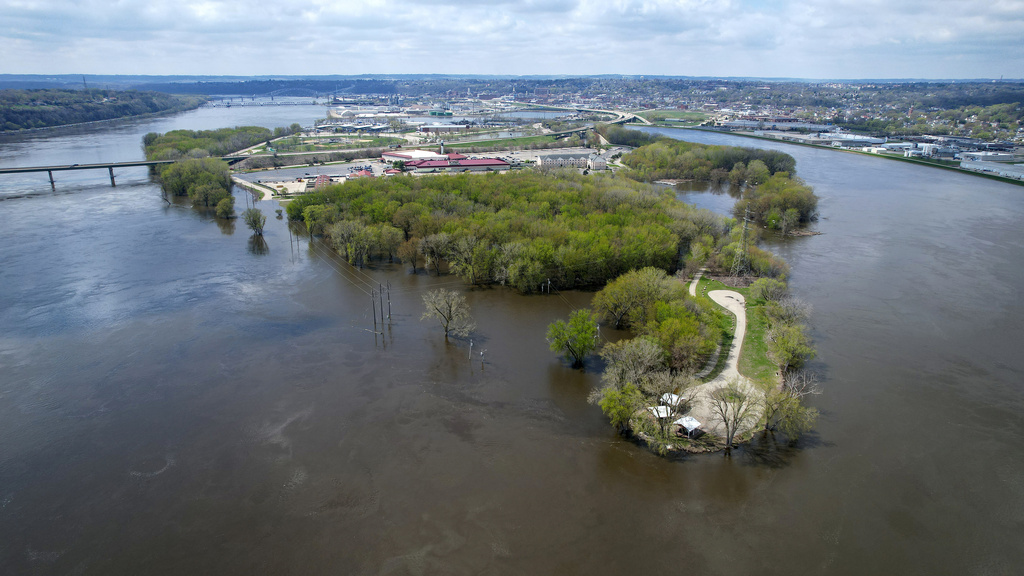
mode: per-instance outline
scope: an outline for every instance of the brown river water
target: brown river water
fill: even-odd
[[[680,139],[779,148],[797,157],[797,171],[820,195],[820,235],[767,243],[792,265],[792,290],[815,307],[811,322],[825,393],[811,401],[823,413],[813,433],[793,446],[765,439],[733,453],[664,460],[617,436],[586,395],[599,382],[599,364],[577,372],[546,349],[544,326],[590,301],[590,292],[525,297],[500,288],[466,289],[479,328],[472,340],[445,341],[437,326],[421,319],[420,294],[434,286],[461,286],[457,279],[409,273],[395,266],[354,270],[274,217],[272,200],[256,204],[269,216],[265,245],[255,244],[243,224],[222,225],[184,205],[165,202],[143,170],[126,170],[111,189],[104,173],[59,176],[56,191],[40,176],[0,179],[0,574],[614,574],[1016,574],[1024,563],[1024,308],[1020,301],[1024,250],[1024,187],[867,157],[681,130],[662,130]],[[323,112],[311,106],[274,109],[205,109],[167,118],[0,139],[0,165],[22,165],[133,159],[145,132],[251,124],[309,123]],[[369,291],[390,282],[392,318],[375,335]],[[732,199],[693,191],[682,198],[722,212]]]

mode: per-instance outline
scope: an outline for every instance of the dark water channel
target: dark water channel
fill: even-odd
[[[798,171],[822,196],[820,235],[772,244],[793,266],[792,289],[815,306],[813,326],[826,393],[813,401],[823,413],[815,434],[794,447],[763,446],[734,454],[666,462],[619,438],[585,397],[599,376],[571,370],[545,349],[545,324],[589,300],[589,293],[523,297],[501,289],[468,290],[479,328],[473,342],[445,342],[435,326],[419,320],[422,291],[459,282],[386,267],[354,271],[274,218],[272,201],[257,204],[269,216],[265,247],[254,246],[244,225],[223,226],[188,207],[165,202],[143,172],[114,188],[88,179],[50,185],[20,179],[0,181],[0,380],[0,574],[605,574],[679,571],[706,574],[1013,574],[1024,561],[1024,405],[1019,262],[1024,261],[1024,189],[950,173],[828,151],[786,147],[798,159]],[[0,162],[9,165],[71,161],[69,149],[96,150],[96,159],[124,159],[145,132],[258,123],[273,126],[309,119],[234,116],[302,108],[195,111],[171,118],[0,143]],[[392,320],[382,336],[374,335],[369,290],[378,281],[391,283]],[[759,142],[679,130],[675,136],[751,146]]]

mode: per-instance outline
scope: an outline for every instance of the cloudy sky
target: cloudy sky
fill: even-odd
[[[262,75],[444,73],[481,74],[620,74],[831,78],[1024,78],[1024,0],[591,0],[92,0],[0,0],[0,73],[33,73]]]

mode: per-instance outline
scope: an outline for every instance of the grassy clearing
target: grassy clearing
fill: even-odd
[[[746,335],[739,363],[739,369],[741,373],[758,382],[771,382],[776,381],[778,368],[768,355],[768,347],[765,340],[766,322],[761,305],[748,302],[747,307],[748,322]]]
[[[769,359],[767,345],[765,341],[766,324],[761,305],[752,301],[749,296],[749,289],[729,287],[718,281],[702,278],[697,285],[697,297],[712,302],[706,293],[713,290],[730,290],[740,293],[746,301],[747,319],[747,328],[739,360],[738,372],[756,381],[775,381],[778,367]],[[732,314],[724,310],[723,328],[724,334],[721,351],[716,367],[704,380],[709,381],[720,374],[724,369],[726,360],[734,338],[736,321]]]
[[[526,146],[534,144],[544,144],[556,141],[556,137],[545,135],[525,137],[501,139],[454,143],[450,144],[446,144],[446,148],[461,148],[502,146],[506,147],[519,146]]]
[[[686,111],[673,109],[661,109],[657,110],[651,110],[637,113],[637,114],[654,123],[664,123],[666,119],[670,118],[678,121],[665,123],[676,126],[686,123],[699,124],[705,121],[708,117],[706,114],[699,112]]]

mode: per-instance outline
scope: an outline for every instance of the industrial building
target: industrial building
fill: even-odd
[[[1005,164],[996,162],[976,161],[963,161],[959,164],[962,169],[993,174],[1007,178],[1020,180],[1024,180],[1024,164]]]

